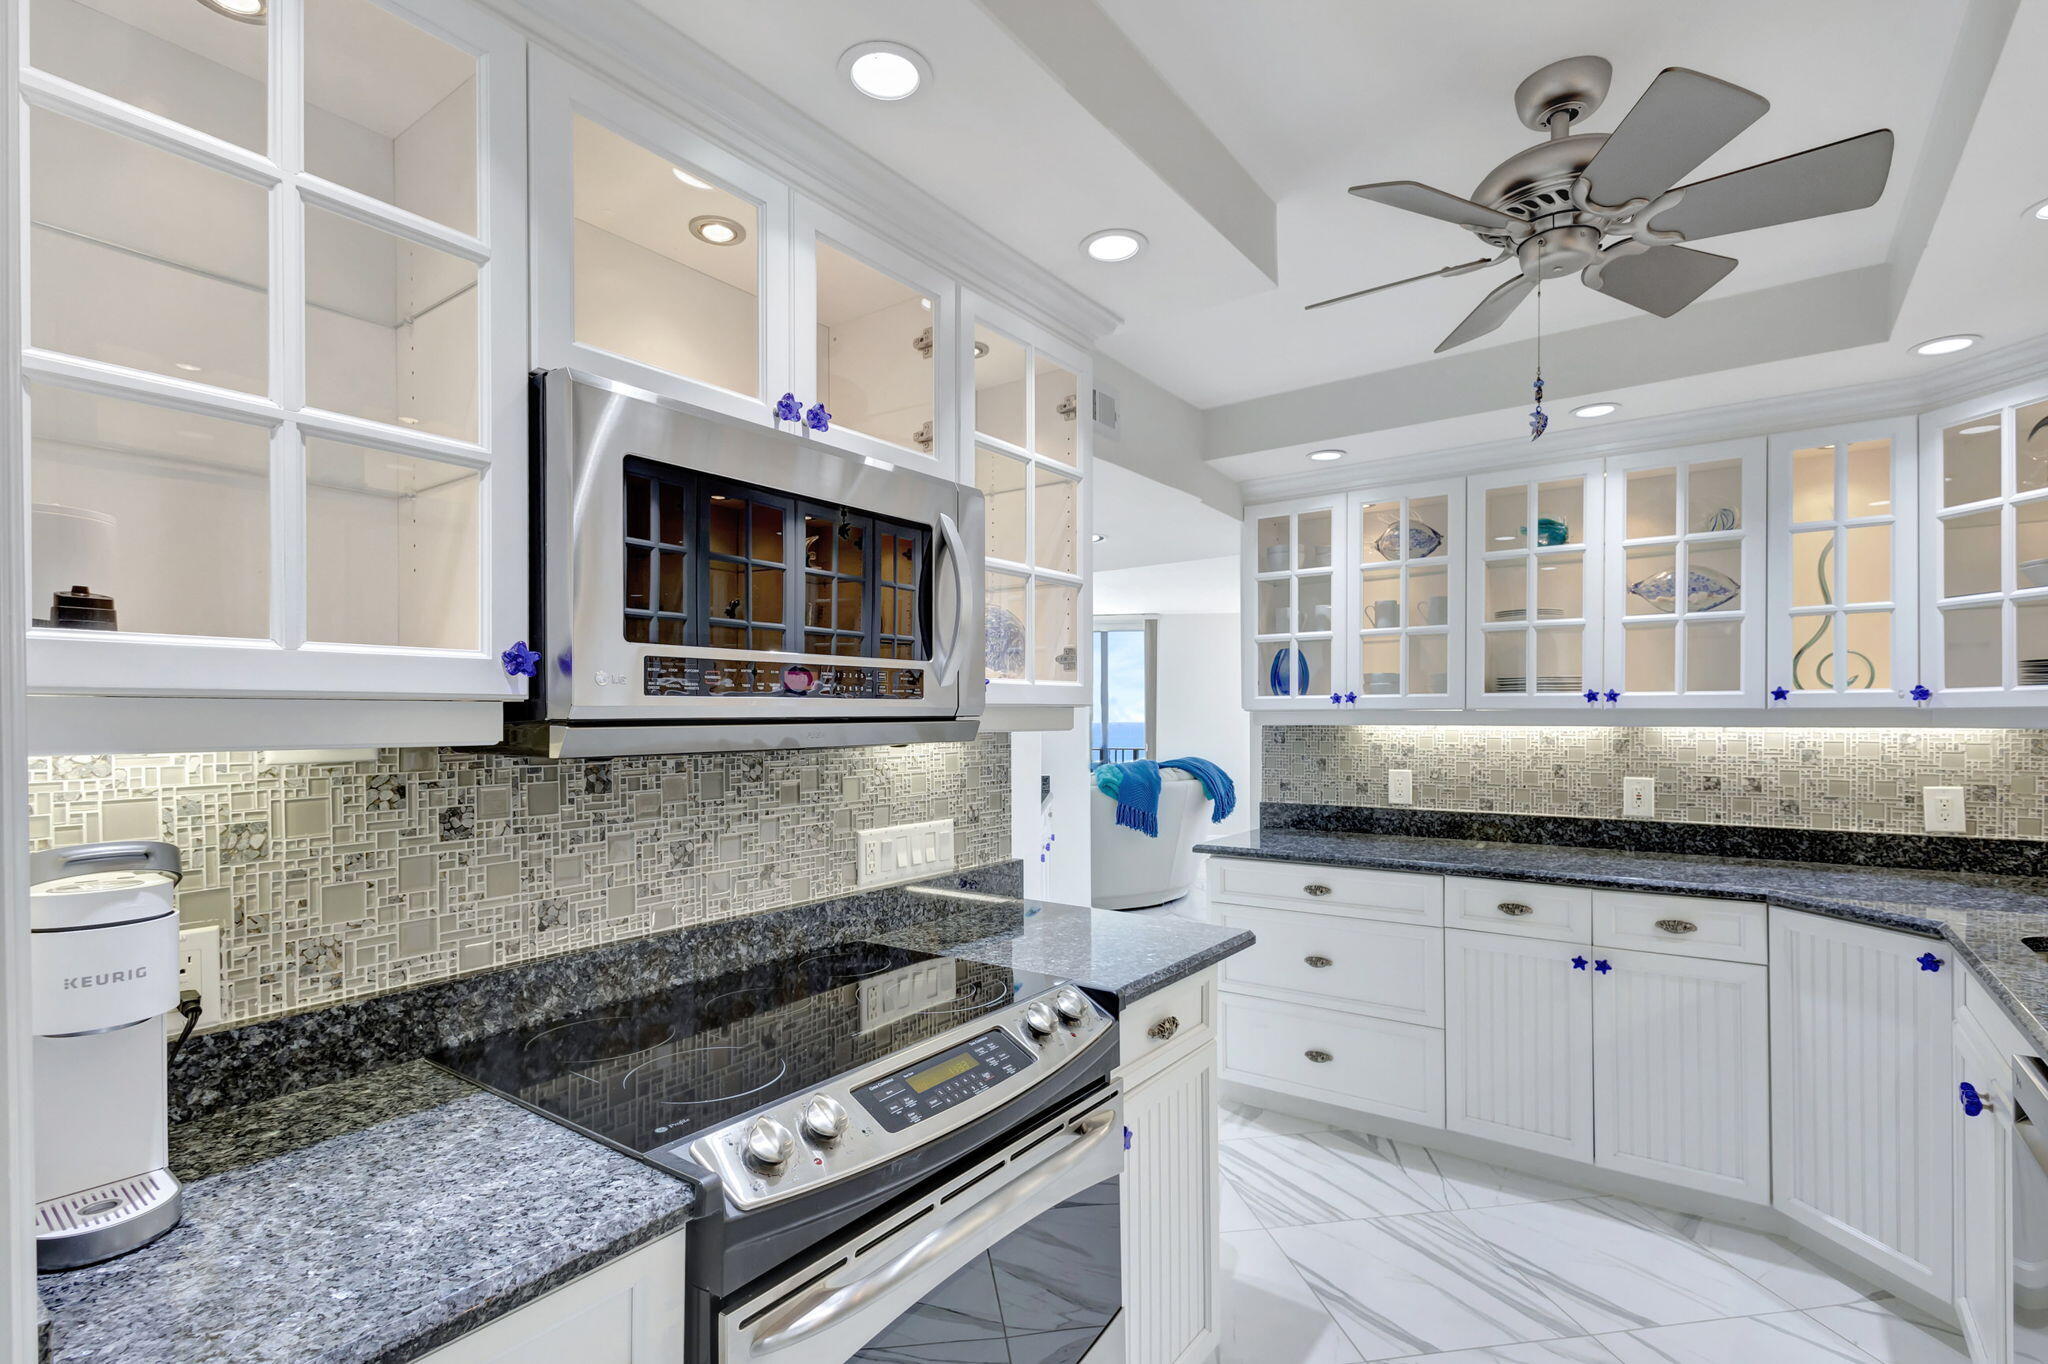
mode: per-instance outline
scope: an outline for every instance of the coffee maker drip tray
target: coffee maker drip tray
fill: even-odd
[[[167,1170],[161,1169],[40,1202],[35,1208],[35,1231],[39,1272],[74,1269],[117,1257],[141,1246],[175,1226],[180,1217],[182,1194],[178,1181]]]

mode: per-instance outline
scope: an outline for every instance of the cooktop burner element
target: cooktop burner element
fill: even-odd
[[[683,983],[574,1017],[498,1034],[445,1052],[434,1059],[459,1074],[624,1150],[677,1169],[688,1139],[785,1100],[804,1100],[838,1077],[921,1056],[943,1036],[1015,1013],[1026,1000],[1058,987],[1051,978],[874,943],[856,942],[814,947],[708,980]]]

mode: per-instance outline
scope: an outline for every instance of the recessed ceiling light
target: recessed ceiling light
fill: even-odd
[[[1982,339],[1978,334],[1954,334],[1924,341],[1911,347],[1912,353],[1927,357],[1946,355],[1969,348]]]
[[[1334,448],[1328,448],[1310,452],[1307,457],[1312,461],[1319,462],[1329,462],[1339,460],[1345,456],[1346,451]]]
[[[887,41],[876,40],[856,44],[841,55],[839,68],[861,94],[880,101],[893,102],[908,98],[929,82],[932,74],[930,65],[922,55],[905,45]]]
[[[1604,417],[1619,410],[1620,403],[1608,401],[1601,401],[1587,404],[1571,410],[1571,415],[1578,418],[1587,419]]]
[[[268,0],[198,0],[202,6],[219,14],[245,23],[263,23],[268,11]]]
[[[2048,198],[2028,207],[2025,212],[2027,217],[2042,221],[2048,221]]]
[[[1136,256],[1147,244],[1147,238],[1135,229],[1113,228],[1093,232],[1082,240],[1083,251],[1092,259],[1106,263],[1116,263],[1126,261]]]
[[[1099,543],[1103,541],[1106,537],[1101,533],[1093,533],[1091,536],[1091,542]]]
[[[1999,430],[1999,425],[1995,422],[1960,428],[1959,435],[1977,435],[1995,433]]]
[[[200,365],[187,362],[174,362],[176,368],[183,371],[190,372],[199,372],[203,369]]]
[[[922,297],[920,300],[921,307],[928,312],[932,309],[932,300],[927,297]]]
[[[681,183],[692,188],[702,190],[710,190],[714,188],[711,184],[678,167],[672,167],[672,174]]]
[[[973,343],[973,355],[976,360],[984,358],[989,354],[991,349],[989,343],[978,340]]]
[[[716,246],[727,246],[734,245],[744,240],[746,234],[743,226],[734,220],[720,215],[700,215],[689,220],[688,229],[692,235],[709,244]]]

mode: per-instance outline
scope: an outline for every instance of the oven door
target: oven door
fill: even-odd
[[[712,720],[736,723],[955,718],[980,714],[983,701],[981,494],[951,482],[842,452],[788,433],[686,407],[604,380],[555,369],[536,376],[536,641],[543,658],[540,694],[547,722],[630,724]]]
[[[1123,1162],[1121,1096],[1095,1095],[1004,1144],[1002,1149],[977,1155],[926,1197],[777,1278],[771,1286],[722,1307],[718,1327],[722,1364],[838,1364],[985,1359],[1051,1364],[1119,1364],[1122,1290],[1119,1179]]]

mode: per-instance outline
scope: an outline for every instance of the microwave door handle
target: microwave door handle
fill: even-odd
[[[950,1258],[1010,1211],[1026,1203],[1082,1162],[1107,1139],[1114,1126],[1114,1109],[1098,1109],[1077,1123],[1078,1139],[1057,1156],[928,1232],[866,1277],[837,1288],[820,1285],[786,1303],[758,1325],[749,1357],[771,1354],[811,1338],[875,1303],[921,1270]]]
[[[967,608],[966,593],[965,551],[956,522],[942,511],[938,516],[940,534],[954,563],[953,590],[955,609],[953,627],[947,639],[942,657],[938,687],[950,688],[957,680],[960,668],[959,645]]]

